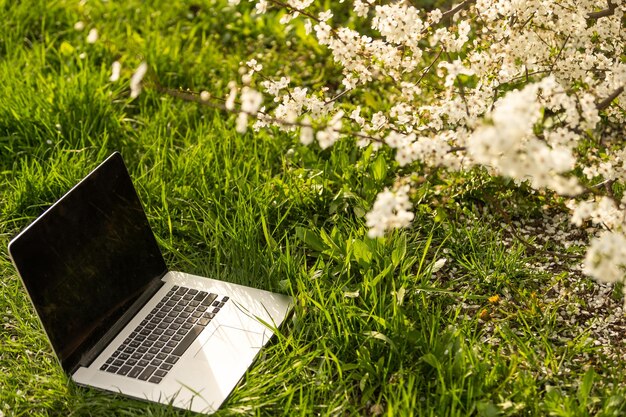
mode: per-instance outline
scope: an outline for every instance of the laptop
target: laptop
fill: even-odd
[[[78,384],[207,414],[216,411],[240,380],[257,355],[291,310],[292,300],[288,296],[176,271],[168,270],[121,155],[116,151],[9,243],[9,253],[26,289],[63,370]]]

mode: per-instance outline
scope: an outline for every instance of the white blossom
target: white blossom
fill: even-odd
[[[131,98],[137,98],[141,91],[141,83],[148,69],[148,66],[146,62],[142,62],[135,71],[131,77],[130,82]]]
[[[86,39],[88,43],[93,44],[97,42],[99,36],[98,33],[97,29],[93,28],[88,32],[87,38]]]
[[[225,102],[225,108],[228,110],[233,110],[235,107],[235,101],[237,93],[237,88],[236,83],[235,83],[231,81],[228,85],[229,89],[229,94]]]
[[[369,227],[368,236],[372,238],[380,237],[384,236],[384,233],[389,230],[408,226],[415,216],[410,210],[411,206],[408,194],[410,188],[407,184],[394,191],[386,189],[378,195],[370,212],[366,213],[366,225]]]
[[[111,70],[111,74],[109,80],[112,82],[118,81],[120,76],[121,68],[121,64],[119,61],[115,61],[112,63]]]

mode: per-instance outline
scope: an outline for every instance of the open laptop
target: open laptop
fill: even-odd
[[[114,153],[10,242],[9,252],[63,369],[76,383],[199,412],[211,413],[221,405],[291,309],[291,298],[287,296],[193,275],[168,270],[120,154]]]

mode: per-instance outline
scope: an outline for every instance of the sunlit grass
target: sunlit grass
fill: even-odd
[[[362,216],[371,204],[378,188],[394,180],[374,173],[375,154],[346,152],[353,147],[341,143],[327,151],[302,147],[290,135],[272,131],[235,134],[231,116],[161,95],[148,86],[138,99],[130,100],[127,81],[108,82],[111,61],[122,57],[124,81],[143,59],[151,64],[150,78],[172,88],[189,87],[223,97],[227,84],[250,54],[261,53],[279,69],[286,62],[295,62],[309,72],[324,70],[293,59],[307,55],[310,45],[284,47],[286,35],[271,16],[257,23],[247,11],[235,12],[223,2],[86,2],[54,1],[0,2],[0,237],[0,415],[185,415],[178,410],[74,386],[61,372],[9,260],[5,246],[13,236],[115,149],[125,157],[154,231],[170,268],[290,294],[296,299],[295,316],[259,358],[218,414],[222,415],[394,415],[453,416],[622,414],[626,408],[623,363],[606,363],[598,347],[588,341],[588,323],[570,324],[556,320],[569,301],[544,302],[541,295],[563,277],[557,272],[536,271],[527,264],[550,256],[529,252],[520,243],[504,244],[505,232],[499,222],[477,215],[468,196],[466,206],[430,207],[431,190],[425,186],[413,227],[376,241],[367,238]],[[90,27],[97,27],[101,39],[89,46],[84,40]],[[79,19],[87,25],[82,33],[72,28]],[[440,271],[432,271],[436,260],[447,259]],[[561,340],[559,336],[575,328],[575,335]]]

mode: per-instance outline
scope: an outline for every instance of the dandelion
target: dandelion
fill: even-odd
[[[488,301],[492,304],[497,304],[500,300],[500,298],[498,294],[497,294],[488,298]]]
[[[209,101],[210,97],[210,93],[207,91],[203,91],[200,93],[200,97],[201,101],[205,102]]]
[[[82,21],[78,21],[74,24],[74,28],[76,31],[80,31],[84,30],[85,26],[85,23]]]
[[[97,29],[93,28],[89,31],[87,38],[87,42],[90,44],[95,44],[98,39],[98,33]]]
[[[111,73],[111,75],[109,79],[112,83],[118,80],[120,76],[121,66],[120,62],[115,60],[112,64]]]
[[[136,98],[140,94],[141,90],[141,82],[147,72],[148,67],[146,63],[142,62],[138,67],[132,76],[130,80],[131,98]]]

